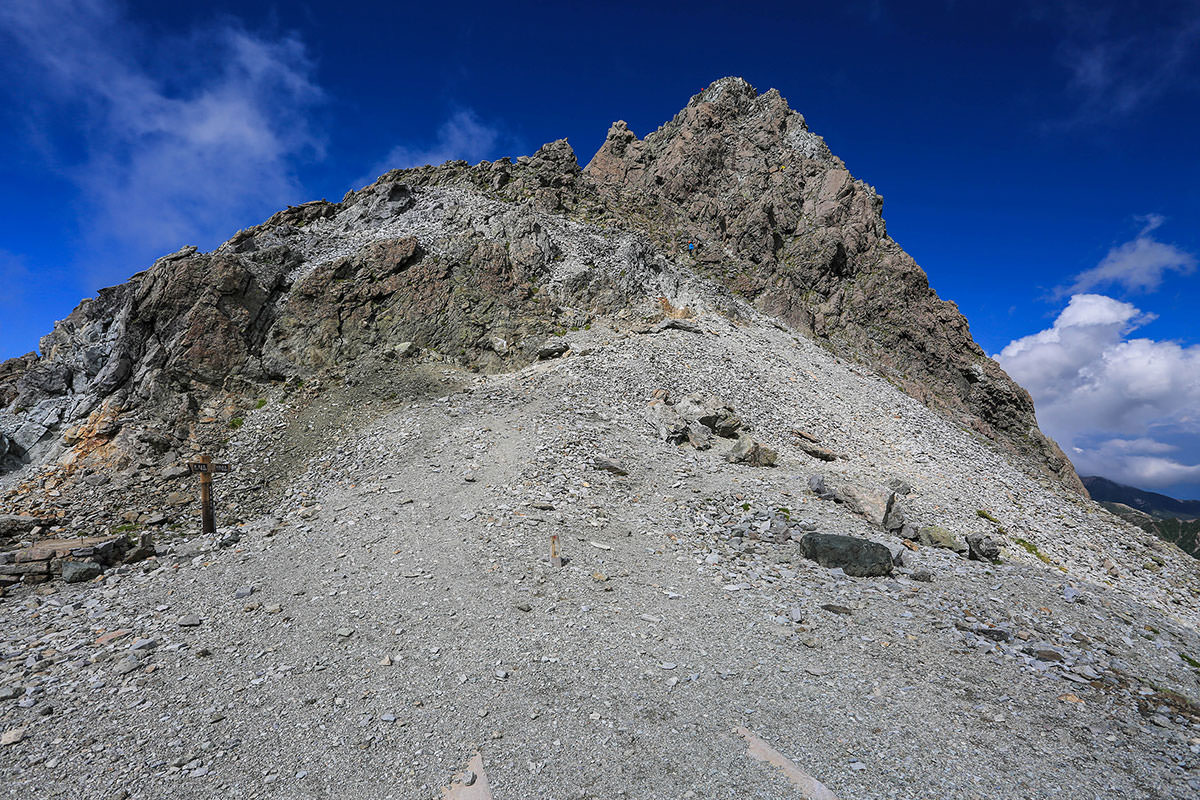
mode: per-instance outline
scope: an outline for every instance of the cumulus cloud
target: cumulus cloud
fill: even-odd
[[[1158,488],[1183,483],[1200,483],[1200,447],[1174,444],[1200,440],[1200,356],[1200,344],[1186,347],[1174,342],[1130,337],[1133,332],[1155,318],[1129,303],[1096,294],[1076,294],[1049,329],[1012,341],[995,357],[1002,367],[1035,398],[1040,426],[1064,447],[1082,474],[1096,474],[1143,487]]]
[[[1060,296],[1084,292],[1103,286],[1120,286],[1131,292],[1149,292],[1158,289],[1166,273],[1190,274],[1198,266],[1195,256],[1173,245],[1156,240],[1151,234],[1164,223],[1164,218],[1153,214],[1142,218],[1144,226],[1136,238],[1111,249],[1098,265],[1077,275],[1072,285],[1059,291]]]
[[[439,127],[432,142],[423,147],[401,144],[396,146],[356,182],[359,186],[374,182],[379,176],[393,169],[404,169],[428,165],[438,165],[451,160],[463,160],[474,163],[493,157],[496,149],[506,138],[498,127],[484,122],[470,108],[456,112]]]
[[[50,148],[58,169],[80,187],[84,204],[81,227],[90,263],[104,265],[96,279],[118,279],[145,265],[148,260],[189,243],[212,247],[239,227],[255,223],[286,203],[306,199],[291,166],[297,158],[321,154],[321,140],[307,122],[311,108],[324,99],[301,41],[293,37],[260,37],[230,20],[181,38],[145,37],[111,0],[10,0],[0,6],[0,43],[7,39],[9,58],[36,87],[28,113],[58,122],[70,115],[78,141]]]

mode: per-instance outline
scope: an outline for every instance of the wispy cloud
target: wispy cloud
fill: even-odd
[[[1058,57],[1067,71],[1066,89],[1074,104],[1067,116],[1050,124],[1054,128],[1114,121],[1132,115],[1173,89],[1184,85],[1189,69],[1197,60],[1197,47],[1200,43],[1200,4],[1187,2],[1157,8],[1158,15],[1146,14],[1138,5],[1062,2],[1038,5],[1037,16],[1053,19],[1065,31]]]
[[[183,37],[156,40],[144,34],[111,0],[10,0],[0,6],[0,40],[8,39],[9,59],[21,59],[22,73],[38,85],[41,107],[31,111],[49,117],[61,116],[65,109],[78,116],[74,128],[80,147],[51,150],[57,169],[78,184],[86,210],[80,223],[95,281],[123,278],[159,255],[190,243],[210,248],[238,228],[261,220],[284,204],[306,199],[292,167],[298,158],[321,156],[322,138],[309,123],[309,111],[324,99],[301,41],[291,36],[260,36],[229,20]],[[171,63],[171,70],[156,69],[154,64]]]
[[[1196,256],[1172,244],[1159,241],[1151,234],[1165,222],[1163,216],[1152,214],[1140,219],[1144,226],[1135,238],[1111,249],[1098,265],[1075,276],[1072,285],[1058,290],[1058,297],[1082,293],[1102,286],[1119,286],[1130,292],[1150,292],[1158,289],[1167,273],[1189,274],[1195,270],[1198,262]]]
[[[357,185],[370,184],[386,171],[429,165],[438,165],[451,160],[465,160],[472,163],[495,157],[497,148],[503,144],[513,144],[498,126],[483,122],[474,111],[466,109],[457,111],[439,127],[433,140],[422,147],[405,144],[398,144],[356,181]]]
[[[1100,475],[1147,488],[1159,488],[1182,482],[1200,483],[1200,415],[1200,345],[1185,347],[1175,342],[1131,337],[1132,333],[1155,318],[1129,303],[1096,294],[1076,294],[1049,329],[1013,341],[995,357],[1004,369],[1033,395],[1041,428],[1061,443],[1082,473]],[[1181,447],[1172,442],[1191,443]]]

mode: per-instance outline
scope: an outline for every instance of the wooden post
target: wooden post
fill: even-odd
[[[231,467],[227,464],[213,464],[210,455],[202,454],[193,462],[188,462],[188,467],[191,472],[200,476],[200,492],[202,533],[213,535],[216,531],[213,497],[212,475],[217,472],[229,472]]]
[[[211,534],[216,531],[212,499],[212,474],[208,468],[211,464],[211,457],[207,455],[201,455],[198,462],[206,467],[200,473],[200,492],[202,533]]]
[[[555,567],[562,567],[561,551],[560,553],[558,534],[553,532],[551,535],[551,564]]]

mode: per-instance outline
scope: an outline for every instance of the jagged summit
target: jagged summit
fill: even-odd
[[[336,203],[321,201],[286,209],[206,254],[186,247],[78,308],[42,342],[42,357],[12,360],[0,368],[0,456],[8,467],[73,460],[81,442],[96,444],[95,425],[108,436],[101,451],[132,463],[145,442],[121,433],[137,417],[172,432],[166,453],[190,446],[198,397],[246,390],[257,383],[346,375],[355,359],[372,359],[403,342],[435,350],[465,366],[488,371],[515,369],[532,359],[542,336],[600,315],[635,309],[647,287],[634,277],[654,278],[670,265],[714,281],[728,293],[721,304],[731,314],[742,300],[879,371],[903,390],[1012,450],[1078,492],[1083,491],[1067,459],[1037,429],[1031,400],[973,342],[965,319],[931,290],[923,272],[886,233],[879,194],[851,175],[775,89],[761,94],[743,79],[730,77],[713,82],[659,129],[641,139],[619,121],[583,170],[566,139],[548,143],[530,157],[394,171]],[[596,244],[585,254],[568,253],[546,231],[560,225]],[[550,280],[557,294],[537,293]]]

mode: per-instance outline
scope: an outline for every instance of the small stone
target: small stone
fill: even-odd
[[[125,675],[137,669],[141,664],[140,658],[133,654],[128,654],[116,663],[114,670],[117,675]]]
[[[177,624],[181,627],[197,627],[201,625],[201,621],[199,617],[195,615],[184,615],[178,618]]]
[[[594,469],[606,471],[619,476],[626,476],[629,474],[627,469],[619,462],[613,459],[601,456],[597,456],[593,458],[592,465]]]
[[[237,589],[234,594],[235,599],[243,599],[249,597],[254,591],[253,586],[242,586]]]
[[[336,634],[340,637],[344,638],[352,636],[355,632],[354,629],[347,627],[342,627],[337,629]]]
[[[465,786],[470,786],[474,784],[476,780],[476,775],[472,770],[468,769],[462,774],[461,783]]]
[[[911,576],[913,580],[921,582],[929,583],[933,581],[933,574],[927,569],[922,568],[914,571]]]
[[[20,742],[24,739],[26,728],[22,727],[5,731],[3,734],[0,734],[0,746],[9,746],[14,745]]]
[[[529,612],[533,609],[530,603],[524,602],[519,602],[514,605],[517,609],[523,612]]]
[[[131,645],[130,649],[134,651],[146,651],[154,649],[158,646],[158,641],[154,639],[138,639]]]
[[[822,609],[838,615],[851,615],[852,611],[847,607],[836,604],[824,604],[820,606]]]
[[[1050,662],[1061,662],[1065,659],[1063,653],[1049,646],[1035,646],[1028,649],[1028,652],[1038,660]]]

